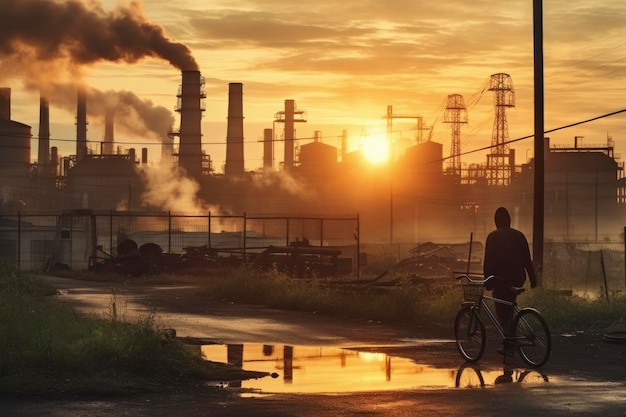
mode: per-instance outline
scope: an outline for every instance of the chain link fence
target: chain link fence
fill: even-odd
[[[623,242],[562,242],[546,241],[544,245],[544,264],[542,270],[541,284],[546,288],[557,290],[562,293],[592,298],[602,297],[607,298],[626,291],[625,253],[626,248]],[[484,250],[483,243],[474,241],[471,255],[467,250],[470,244],[433,243],[413,244],[371,244],[366,242],[361,245],[361,250],[367,254],[368,262],[362,274],[376,276],[388,271],[393,272],[397,275],[413,276],[452,283],[452,278],[462,271],[467,271],[481,275],[483,268]]]
[[[624,243],[594,242],[546,242],[544,246],[544,260],[543,279],[546,286],[557,289],[577,295],[591,297],[609,297],[613,294],[623,292],[626,288],[625,259],[625,248]]]
[[[116,257],[119,243],[132,240],[140,247],[145,244],[157,244],[165,253],[183,253],[189,249],[201,247],[218,252],[235,253],[245,259],[270,247],[307,246],[340,250],[342,258],[349,258],[354,273],[358,274],[359,262],[359,217],[277,217],[242,215],[190,215],[166,213],[132,213],[116,212],[98,213],[87,210],[74,210],[58,214],[19,214],[0,217],[0,257],[13,260],[21,270],[47,270],[53,265],[61,265],[78,270],[87,270],[94,259],[101,257]]]

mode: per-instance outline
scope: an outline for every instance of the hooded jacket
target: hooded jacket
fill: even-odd
[[[511,219],[509,214],[505,207],[501,207],[496,210],[495,218],[496,229],[487,236],[485,247],[484,270],[485,277],[494,275],[504,279],[504,281],[494,283],[496,287],[503,286],[509,288],[512,286],[523,286],[527,273],[533,288],[536,284],[536,277],[527,240],[523,233],[515,229],[510,227]]]

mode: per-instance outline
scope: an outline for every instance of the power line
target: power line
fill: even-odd
[[[601,119],[613,116],[622,113],[626,112],[626,109],[623,109],[616,111],[581,121],[566,125],[556,128],[550,130],[544,131],[544,135],[550,133],[565,129],[584,124]],[[484,147],[461,153],[457,156],[467,155],[476,152],[488,150],[495,147],[494,145],[490,145]],[[528,135],[526,136],[514,139],[504,142],[504,144],[508,144],[535,137],[532,135]],[[447,157],[443,157],[441,161],[449,159],[455,157],[452,155]],[[438,161],[432,161],[435,162],[440,162]]]
[[[544,134],[551,133],[598,120],[626,112],[626,108],[608,113],[588,119],[569,124],[545,131]],[[114,145],[124,144],[125,145],[161,145],[165,142],[137,142],[113,141]],[[456,156],[463,156],[482,151],[489,150],[495,146],[490,145],[460,153]],[[534,135],[528,135],[504,142],[504,144],[508,144],[517,142],[534,137]],[[75,142],[77,139],[57,138],[49,138],[50,141],[65,142]],[[226,140],[218,142],[201,142],[202,145],[227,145]],[[12,137],[23,138],[23,135],[13,134],[3,134],[2,137]],[[334,139],[341,138],[341,135],[333,135],[329,136],[324,136],[324,139]],[[294,140],[314,140],[316,137],[301,137]],[[446,160],[451,158],[455,155],[451,155],[432,162],[437,162]],[[103,143],[103,141],[88,140],[87,143],[98,144]],[[274,143],[284,141],[284,139],[273,139]],[[39,136],[31,136],[32,139],[39,139]],[[15,145],[10,147],[17,147]]]

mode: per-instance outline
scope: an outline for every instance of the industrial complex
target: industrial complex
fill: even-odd
[[[471,233],[481,241],[493,227],[493,213],[498,206],[507,206],[512,213],[514,226],[527,231],[532,229],[534,159],[519,164],[509,144],[506,110],[515,106],[515,92],[510,75],[501,73],[491,75],[489,89],[494,96],[494,123],[491,145],[483,164],[462,164],[460,146],[463,126],[468,119],[463,97],[457,94],[449,94],[443,121],[450,126],[450,155],[443,155],[443,144],[431,140],[420,117],[395,114],[389,105],[386,114],[389,141],[395,118],[416,117],[418,134],[410,146],[400,148],[391,143],[391,161],[375,166],[366,162],[362,151],[347,152],[348,133],[344,132],[340,149],[323,142],[321,134],[299,146],[294,124],[307,122],[306,113],[298,109],[294,99],[284,100],[284,109],[276,113],[271,128],[263,132],[263,168],[251,172],[244,169],[246,142],[244,138],[243,83],[229,83],[225,167],[218,173],[203,149],[201,121],[205,106],[204,79],[199,70],[183,71],[176,108],[180,115],[180,125],[164,132],[160,169],[178,172],[196,185],[194,192],[200,207],[211,207],[223,214],[247,213],[310,216],[358,214],[360,218],[360,236],[363,241],[386,243],[415,243],[427,241],[466,241]],[[99,116],[105,119],[105,134],[97,153],[88,147],[87,132],[88,99],[83,88],[76,92],[76,153],[71,155],[60,155],[57,147],[50,146],[48,97],[41,96],[39,133],[35,134],[30,126],[11,119],[11,90],[3,87],[0,91],[0,180],[3,191],[1,214],[12,215],[18,212],[52,213],[78,209],[145,212],[171,210],[146,197],[152,191],[143,169],[148,160],[147,149],[131,149],[121,152],[115,144],[113,112]],[[601,144],[583,144],[579,137],[573,137],[570,147],[553,147],[545,137],[545,238],[561,241],[618,241],[625,220],[626,196],[622,164],[609,137]],[[277,139],[284,143],[284,156],[274,155],[274,143]],[[31,146],[38,149],[36,162],[31,161]]]

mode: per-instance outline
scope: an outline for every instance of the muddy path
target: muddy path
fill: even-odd
[[[260,343],[302,346],[328,346],[344,349],[369,350],[449,372],[451,378],[470,375],[472,379],[458,387],[425,386],[418,384],[400,389],[381,390],[378,385],[369,390],[325,394],[275,393],[240,388],[190,392],[173,392],[119,398],[29,399],[0,399],[2,415],[13,416],[178,416],[409,416],[416,415],[441,416],[464,415],[499,416],[626,415],[626,345],[604,343],[601,334],[570,331],[553,335],[553,351],[549,362],[537,372],[529,370],[516,358],[507,360],[506,368],[515,370],[510,383],[495,384],[496,376],[506,369],[500,357],[490,348],[477,369],[465,368],[453,344],[444,342],[451,337],[448,330],[392,326],[364,320],[340,320],[311,313],[289,312],[261,307],[208,301],[192,286],[118,286],[54,278],[59,292],[56,301],[71,304],[77,311],[122,315],[129,319],[153,314],[164,326],[176,329],[177,336],[198,338],[220,344]],[[439,343],[411,343],[419,340],[439,340]],[[483,376],[484,384],[477,384],[476,372]],[[524,379],[521,375],[533,375]]]

